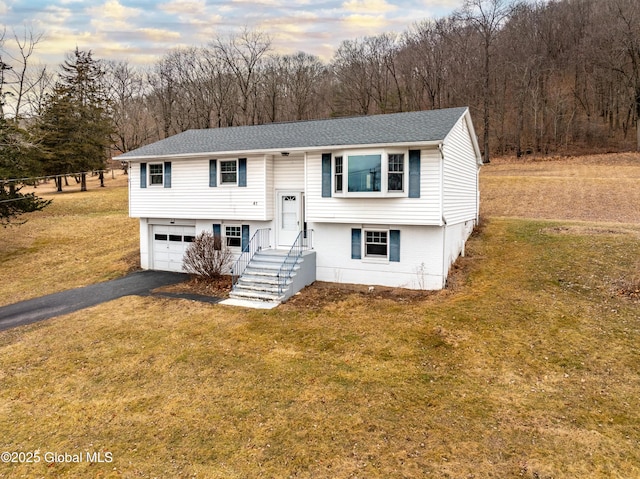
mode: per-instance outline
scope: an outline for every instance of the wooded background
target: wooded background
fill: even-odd
[[[469,106],[484,154],[516,155],[628,150],[637,148],[640,138],[640,6],[638,0],[573,0],[545,1],[469,0],[447,18],[420,20],[403,31],[343,41],[329,63],[304,52],[286,56],[275,52],[266,33],[249,30],[230,36],[219,36],[206,45],[171,50],[154,64],[143,68],[124,61],[102,61],[103,74],[100,78],[108,98],[107,110],[113,123],[112,152],[124,152],[188,129],[219,127],[464,106]],[[2,115],[29,123],[44,112],[59,73],[30,66],[29,56],[43,38],[30,32],[3,40],[20,46],[21,56],[4,57],[0,92],[5,100]]]

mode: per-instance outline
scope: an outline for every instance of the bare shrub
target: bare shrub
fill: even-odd
[[[233,254],[221,238],[207,231],[203,231],[195,237],[194,241],[189,245],[184,255],[183,262],[184,270],[189,273],[211,279],[216,279],[228,271],[233,261]]]

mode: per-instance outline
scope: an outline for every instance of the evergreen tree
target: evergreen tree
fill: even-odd
[[[17,126],[16,122],[0,117],[0,224],[6,226],[14,219],[25,213],[41,210],[49,204],[52,200],[45,200],[32,193],[26,194],[20,192],[25,182],[22,178],[31,177],[39,173],[38,169],[39,165],[34,156],[35,147],[29,140],[28,133]]]
[[[53,91],[49,96],[39,122],[39,128],[42,140],[44,172],[49,175],[63,175],[82,171],[82,191],[86,190],[86,172],[104,168],[109,149],[112,130],[112,123],[108,113],[107,93],[103,81],[104,71],[99,61],[93,59],[91,52],[84,52],[77,49],[62,65],[58,80]],[[62,177],[57,178],[58,191],[62,191]]]

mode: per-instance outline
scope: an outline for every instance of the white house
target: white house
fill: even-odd
[[[464,250],[464,244],[478,220],[479,204],[478,172],[482,161],[468,108],[450,109],[213,129],[190,130],[121,155],[119,159],[130,161],[129,198],[130,216],[140,218],[140,248],[142,269],[181,271],[183,252],[198,232],[206,230],[220,236],[240,259],[233,272],[240,277],[233,294],[237,297],[251,297],[281,301],[314,280],[418,289],[443,289],[451,265]]]

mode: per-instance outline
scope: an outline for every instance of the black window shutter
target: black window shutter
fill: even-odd
[[[361,259],[361,243],[362,229],[351,229],[351,259]]]
[[[331,153],[322,153],[322,197],[331,197]]]
[[[214,249],[219,250],[220,250],[222,245],[221,240],[222,242],[221,231],[221,224],[213,224],[214,245]]]
[[[400,230],[390,230],[389,234],[390,236],[390,240],[389,261],[392,262],[400,262]]]
[[[213,159],[209,161],[209,186],[212,187],[216,187],[217,185],[217,160]]]
[[[243,252],[248,251],[250,238],[250,229],[249,225],[242,225],[242,250]]]
[[[147,186],[147,163],[140,163],[140,188],[146,188]]]
[[[238,186],[241,187],[246,187],[247,185],[247,159],[245,158],[239,158],[238,161]]]
[[[171,188],[171,182],[172,166],[171,162],[165,162],[164,165],[164,188]]]
[[[420,198],[420,173],[421,165],[420,154],[421,154],[420,150],[409,150],[409,191],[408,198]]]

